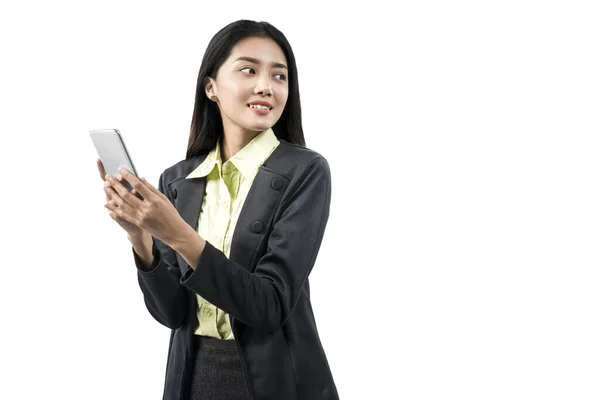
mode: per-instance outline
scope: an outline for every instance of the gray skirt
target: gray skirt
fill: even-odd
[[[251,400],[252,398],[249,392],[241,360],[234,340],[223,340],[204,336],[194,335],[195,356],[194,369],[192,376],[190,390],[190,400]]]

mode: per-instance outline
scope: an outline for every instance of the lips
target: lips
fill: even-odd
[[[250,107],[253,105],[259,106],[268,107],[269,110],[272,110],[273,106],[272,104],[266,101],[262,101],[258,100],[260,101],[253,101],[247,104],[248,107],[255,109],[263,109],[264,111],[264,108],[260,108]]]

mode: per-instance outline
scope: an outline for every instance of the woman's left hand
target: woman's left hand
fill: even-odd
[[[168,198],[143,178],[139,179],[125,169],[119,169],[120,176],[114,177],[107,173],[105,186],[113,188],[107,193],[116,204],[108,207],[112,211],[119,217],[140,227],[156,238],[169,245],[180,240],[179,236],[190,226],[183,220]],[[143,198],[143,201],[126,188],[120,181],[126,180]]]

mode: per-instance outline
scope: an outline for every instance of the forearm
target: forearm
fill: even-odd
[[[149,235],[145,238],[132,238],[132,243],[139,247],[141,254],[145,252],[148,247],[152,253],[147,258],[150,262],[144,261],[133,247],[133,252],[135,264],[138,269],[138,282],[143,293],[146,306],[151,315],[160,323],[172,329],[179,327],[183,321],[185,313],[186,289],[180,285],[180,275],[174,251],[163,243]]]
[[[149,269],[153,262],[153,255],[152,253],[153,241],[152,237],[149,233],[145,232],[140,236],[136,236],[128,235],[128,238],[131,243],[133,247],[135,252],[144,264],[145,269]]]
[[[145,271],[138,266],[138,282],[143,293],[146,306],[151,315],[160,323],[172,329],[179,327],[184,319],[186,307],[185,303],[186,299],[186,289],[180,285],[178,276],[174,273],[173,268],[178,268],[165,263],[163,259],[158,256],[158,264],[151,270]]]
[[[207,242],[190,226],[186,224],[182,230],[180,235],[167,244],[184,259],[191,268],[195,270]]]
[[[207,242],[197,269],[188,271],[181,279],[181,284],[244,323],[255,328],[270,331],[281,325],[293,307],[289,305],[294,301],[288,296],[290,292],[280,274],[254,274],[246,268],[227,258],[223,253]]]

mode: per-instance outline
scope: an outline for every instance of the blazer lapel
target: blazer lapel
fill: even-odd
[[[174,204],[179,213],[188,224],[197,231],[198,222],[206,186],[206,177],[202,178],[182,179],[169,183],[169,189],[174,202]]]
[[[230,255],[230,259],[252,271],[256,263],[255,256],[260,243],[267,239],[267,235],[271,228],[272,220],[278,204],[289,183],[289,179],[261,166],[252,184],[246,199],[243,205],[233,234]]]
[[[290,182],[288,178],[263,165],[259,170],[252,184],[239,216],[233,235],[230,255],[230,259],[252,271],[257,261],[255,258],[257,249],[260,243],[266,240],[268,233],[272,228],[272,219],[283,194]],[[182,217],[194,230],[198,231],[198,223],[206,187],[207,177],[186,179],[182,177],[167,184],[170,195],[177,210]],[[187,271],[188,265],[177,252],[177,257],[182,274]],[[279,145],[269,159],[278,154]],[[194,169],[203,159],[195,160]]]
[[[181,179],[168,184],[169,188],[175,207],[183,219],[193,228],[197,231],[199,218],[200,213],[206,186],[206,177],[201,178]],[[179,253],[176,253],[176,256],[182,276],[187,272],[188,266],[187,262],[183,259]]]

